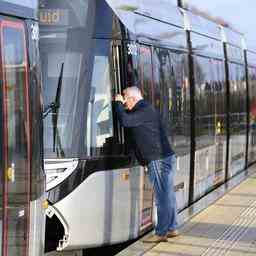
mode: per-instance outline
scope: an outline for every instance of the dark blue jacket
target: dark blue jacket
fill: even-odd
[[[170,156],[174,153],[170,145],[164,129],[162,123],[161,119],[157,111],[148,103],[144,100],[140,100],[134,107],[131,111],[126,111],[122,103],[120,102],[116,102],[116,109],[118,118],[122,126],[130,128],[133,148],[135,152],[136,157],[140,163],[140,164],[145,165],[149,164],[153,160],[161,159]]]

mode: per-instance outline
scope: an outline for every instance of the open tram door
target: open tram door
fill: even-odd
[[[121,94],[124,89],[130,86],[138,86],[141,90],[145,98],[152,102],[152,87],[139,80],[139,72],[147,68],[152,71],[151,55],[150,54],[143,59],[143,50],[151,52],[151,49],[143,46],[140,46],[133,42],[124,42],[114,41],[112,45],[112,60],[113,80],[112,95]],[[140,191],[139,194],[140,201],[139,212],[139,231],[141,234],[152,227],[154,220],[153,190],[146,173],[147,172],[146,167],[139,166],[137,162],[134,166],[134,161],[132,161],[133,167],[129,170],[134,174],[129,174],[134,176],[137,172],[139,177],[136,177],[136,184],[131,184],[132,189]],[[124,144],[126,155],[131,153],[132,144],[130,146],[131,140],[129,133],[129,129],[125,129],[121,127],[116,118],[114,118],[114,125],[116,133],[114,137],[118,138],[119,143]],[[145,77],[149,78],[148,81],[152,81],[152,73],[148,74],[145,70],[141,77]],[[130,179],[133,180],[134,177]]]
[[[112,72],[113,70],[112,79],[112,91],[111,93],[113,98],[116,94],[122,94],[125,85],[124,84],[125,79],[124,78],[124,67],[121,56],[122,56],[122,45],[120,41],[113,41],[112,44]],[[118,143],[123,144],[124,142],[124,132],[117,120],[117,118],[114,113],[114,117],[113,120],[115,129],[114,130],[114,136],[118,141]],[[115,111],[112,112],[115,113]]]
[[[27,256],[29,253],[29,221],[30,217],[29,206],[31,185],[30,182],[31,157],[30,140],[30,122],[28,102],[28,60],[26,48],[25,26],[23,22],[18,20],[6,20],[0,19],[1,55],[1,86],[0,90],[1,100],[1,159],[1,185],[0,216],[1,256]]]

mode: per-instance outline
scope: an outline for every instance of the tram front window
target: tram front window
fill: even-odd
[[[111,96],[112,78],[111,80],[112,47],[111,40],[93,39],[95,10],[95,1],[78,1],[75,3],[68,1],[44,1],[40,13],[41,20],[40,37],[40,45],[44,91],[44,105],[53,104],[53,111],[48,114],[44,120],[44,146],[45,158],[69,158],[76,157],[85,158],[113,154],[114,133],[113,128]],[[63,23],[56,22],[48,20],[45,12],[59,14],[64,16],[58,16]]]

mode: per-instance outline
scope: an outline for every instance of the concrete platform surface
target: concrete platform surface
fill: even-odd
[[[225,256],[256,256],[256,175],[251,176],[226,194],[220,199],[187,222],[180,230],[181,235],[178,237],[170,239],[166,242],[148,245],[148,244],[140,245],[145,247],[144,253],[139,255],[150,256]],[[136,255],[135,250],[133,254],[131,251],[126,253],[127,256]]]

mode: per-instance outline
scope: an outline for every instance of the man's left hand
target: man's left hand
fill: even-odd
[[[115,94],[115,101],[119,101],[123,103],[124,103],[124,99],[122,95],[121,94],[117,94],[116,96]]]

